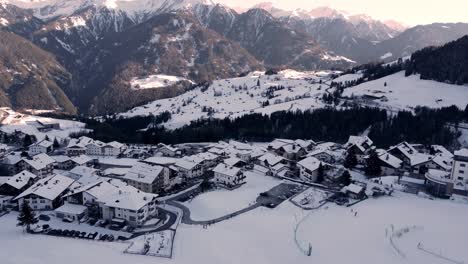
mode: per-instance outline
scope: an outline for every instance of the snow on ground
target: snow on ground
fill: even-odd
[[[46,134],[52,140],[55,138],[59,139],[63,139],[67,138],[70,134],[75,132],[79,132],[85,129],[85,124],[80,122],[74,121],[51,118],[37,116],[19,113],[14,111],[9,108],[2,107],[4,108],[0,108],[0,122],[2,125],[1,130],[8,133],[11,133],[15,131],[22,131],[22,132],[35,135],[38,140],[39,141],[45,138]],[[46,132],[40,132],[35,126],[27,124],[27,122],[32,122],[35,121],[39,121],[45,123],[60,123],[60,129],[54,129],[50,131]]]
[[[175,234],[173,230],[166,230],[161,232],[153,233],[149,234],[132,239],[130,245],[125,252],[132,254],[144,254],[152,256],[163,257],[169,258],[171,256],[172,246],[172,242]],[[147,252],[145,252],[145,245],[146,243],[149,247]]]
[[[180,264],[185,263],[255,263],[259,264],[288,263],[304,264],[309,263],[369,263],[392,264],[406,263],[419,264],[434,264],[449,263],[423,252],[416,247],[419,242],[426,248],[461,262],[468,260],[468,252],[465,248],[468,241],[468,229],[466,223],[468,216],[468,205],[449,201],[423,199],[416,196],[397,192],[393,197],[366,200],[352,207],[353,210],[358,212],[357,216],[350,212],[351,208],[327,205],[316,211],[312,211],[298,230],[298,238],[301,243],[312,243],[312,253],[310,257],[303,255],[297,248],[294,242],[293,229],[297,221],[309,213],[286,201],[275,209],[258,208],[245,214],[208,227],[180,225],[175,240],[173,259],[157,259],[158,263]],[[116,264],[133,263],[155,263],[154,257],[130,255],[121,253],[129,244],[90,241],[60,238],[38,235],[25,235],[16,225],[16,218],[10,214],[0,218],[0,236],[1,250],[9,254],[2,254],[2,263],[7,264],[52,264],[65,263],[70,264],[103,262]],[[409,226],[417,225],[422,228],[409,232],[394,241],[406,255],[405,259],[397,255],[390,245],[386,232],[393,225],[395,230]]]
[[[151,114],[157,115],[165,111],[171,111],[172,118],[164,125],[168,128],[178,128],[195,120],[208,117],[208,108],[213,108],[213,118],[236,117],[251,113],[260,113],[269,114],[276,111],[289,110],[304,110],[325,107],[320,100],[328,85],[319,83],[320,79],[324,82],[329,80],[332,72],[299,72],[291,70],[285,70],[276,75],[266,75],[262,72],[254,72],[244,77],[216,80],[206,90],[200,87],[173,98],[157,100],[144,106],[137,107],[119,115],[124,117],[143,116]],[[271,86],[284,86],[285,89],[275,91],[273,99],[266,97],[265,91]],[[269,101],[269,106],[262,107],[262,103]],[[260,86],[256,85],[260,79]]]
[[[357,96],[368,95],[378,97],[385,96],[389,101],[379,100],[377,103],[399,109],[411,109],[417,106],[427,106],[433,108],[455,105],[463,110],[468,100],[468,88],[465,86],[452,85],[434,81],[420,79],[419,75],[405,76],[404,71],[376,80],[368,82],[346,89],[343,94],[345,96]],[[384,83],[388,83],[385,88]]]
[[[178,82],[187,81],[193,83],[193,82],[181,77],[174,76],[161,74],[157,74],[159,75],[150,75],[145,78],[140,78],[142,79],[135,78],[131,80],[130,84],[132,89],[136,90],[145,89],[161,88],[171,86],[178,83]]]
[[[393,56],[393,54],[389,52],[387,53],[386,53],[379,58],[382,60],[384,60]]]
[[[191,201],[184,203],[191,210],[191,218],[194,220],[209,220],[229,214],[242,209],[254,203],[260,193],[267,191],[277,185],[281,183],[281,181],[272,177],[257,174],[250,171],[245,173],[247,183],[236,189],[231,191],[224,189],[220,189],[213,191],[204,193],[197,196]]]

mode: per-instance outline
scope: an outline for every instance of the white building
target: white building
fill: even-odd
[[[219,163],[213,170],[214,174],[214,179],[217,184],[231,188],[245,183],[245,178],[246,178],[243,174],[240,168],[234,167],[229,166],[223,163]]]
[[[468,150],[467,148],[456,151],[455,150],[453,164],[451,172],[451,178],[454,182],[454,188],[468,190]]]
[[[53,143],[47,140],[42,140],[42,141],[34,143],[29,147],[29,151],[30,155],[36,155],[42,153],[49,153],[53,151]]]
[[[195,163],[184,159],[180,159],[173,165],[177,168],[179,177],[189,179],[200,177],[202,176],[204,171],[203,170],[200,164]]]
[[[164,189],[170,185],[169,180],[169,169],[165,167],[149,163],[137,162],[125,175],[122,179],[123,180],[132,186],[138,189],[148,193],[156,193]]]
[[[68,202],[74,204],[85,205],[88,209],[90,216],[112,221],[115,218],[126,220],[129,225],[134,226],[141,226],[144,222],[153,217],[158,217],[156,195],[143,192],[119,180],[102,180],[102,181],[86,185],[72,191],[66,197]],[[99,209],[96,213],[92,209],[96,207]],[[98,215],[91,215],[92,213]]]
[[[51,158],[51,157],[44,153],[42,153],[35,156],[34,155],[31,159],[25,158],[23,158],[17,165],[20,171],[25,170],[29,171],[38,176],[42,178],[47,176],[52,175],[54,167],[55,167],[55,160]]]
[[[18,201],[19,209],[26,200],[33,210],[49,210],[57,208],[61,205],[61,196],[65,194],[69,190],[70,186],[74,183],[74,180],[68,177],[60,175],[54,175],[41,179],[31,186],[18,196],[14,198],[14,201]]]
[[[302,160],[297,163],[298,168],[299,166],[300,172],[300,178],[305,181],[314,182],[316,182],[318,178],[318,170],[320,166],[321,162],[317,159],[313,157],[309,157],[307,158]]]

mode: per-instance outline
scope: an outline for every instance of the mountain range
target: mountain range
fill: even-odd
[[[0,103],[18,108],[36,108],[60,110],[68,112],[85,112],[93,114],[114,113],[161,98],[172,97],[189,89],[195,84],[222,78],[232,77],[246,72],[271,68],[291,68],[301,70],[309,70],[337,68],[342,69],[371,61],[390,60],[409,55],[413,52],[427,46],[444,44],[468,33],[468,24],[434,24],[408,28],[394,21],[379,21],[365,15],[353,15],[326,7],[307,11],[303,10],[288,11],[279,9],[268,3],[264,3],[240,12],[226,6],[203,0],[0,0],[0,31],[9,41],[8,46],[29,49],[25,53],[1,47],[7,52],[0,53]],[[142,78],[153,74],[165,74],[177,76],[194,82],[179,82],[164,88],[136,90],[130,87],[131,79]],[[40,104],[34,100],[24,100],[22,90],[40,98]],[[48,63],[39,63],[42,58]]]

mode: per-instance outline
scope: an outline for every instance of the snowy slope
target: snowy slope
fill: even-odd
[[[262,72],[255,72],[243,77],[217,80],[207,89],[198,88],[173,98],[158,100],[146,105],[138,107],[119,115],[124,117],[143,116],[151,114],[156,115],[166,111],[171,112],[172,117],[166,125],[167,128],[177,128],[198,119],[208,117],[207,108],[213,108],[213,118],[236,117],[251,113],[262,113],[269,114],[273,112],[285,110],[304,110],[324,107],[320,99],[328,86],[324,83],[330,79],[329,75],[334,72],[300,72],[289,70],[285,70],[276,75],[267,76]],[[269,99],[265,94],[266,90],[273,86],[284,86],[283,90],[274,91],[274,97]],[[269,106],[262,107],[262,103],[269,101]],[[260,80],[260,86],[257,85]]]
[[[450,263],[417,249],[418,242],[430,250],[461,263],[468,259],[466,248],[468,241],[468,230],[465,226],[468,218],[468,205],[446,201],[425,199],[401,193],[395,193],[393,197],[366,200],[352,207],[358,214],[350,213],[351,208],[328,205],[317,211],[303,211],[287,201],[274,209],[258,208],[245,214],[204,229],[200,226],[179,225],[174,244],[174,259],[155,258],[121,253],[129,245],[125,243],[112,243],[25,234],[16,226],[16,214],[10,214],[0,217],[0,242],[2,246],[2,252],[9,252],[2,256],[2,263],[9,264],[26,263],[43,264],[52,264],[65,263],[70,264],[103,262],[116,264],[131,263],[161,263],[165,264],[198,263],[248,263],[265,264],[288,263],[304,264],[309,263],[348,263],[353,264],[364,263],[397,264],[409,263],[416,264],[435,264]],[[393,225],[395,230],[415,224],[418,228],[394,240],[396,244],[407,257],[400,257],[391,246],[386,233]],[[300,252],[295,243],[293,232],[297,222],[304,218],[303,223],[298,227],[298,244],[312,245],[312,256],[306,256]],[[224,202],[221,200],[212,200],[215,204]],[[446,216],[451,216],[449,223]]]
[[[448,84],[427,80],[421,80],[419,75],[405,76],[404,72],[401,72],[376,80],[368,82],[346,89],[343,94],[345,96],[360,96],[367,95],[377,97],[385,96],[388,101],[382,100],[377,100],[378,104],[398,109],[411,109],[417,106],[425,106],[433,108],[455,105],[464,110],[468,101],[468,87]],[[387,83],[386,87],[383,85]]]

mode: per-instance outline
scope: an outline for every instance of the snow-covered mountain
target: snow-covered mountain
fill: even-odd
[[[213,2],[206,0],[2,0],[25,9],[31,9],[36,17],[47,20],[63,16],[69,16],[77,11],[85,8],[94,7],[98,8],[102,7],[119,12],[126,12],[134,21],[141,21],[142,18],[152,15],[177,10],[194,6],[199,4],[208,5],[213,5]]]

